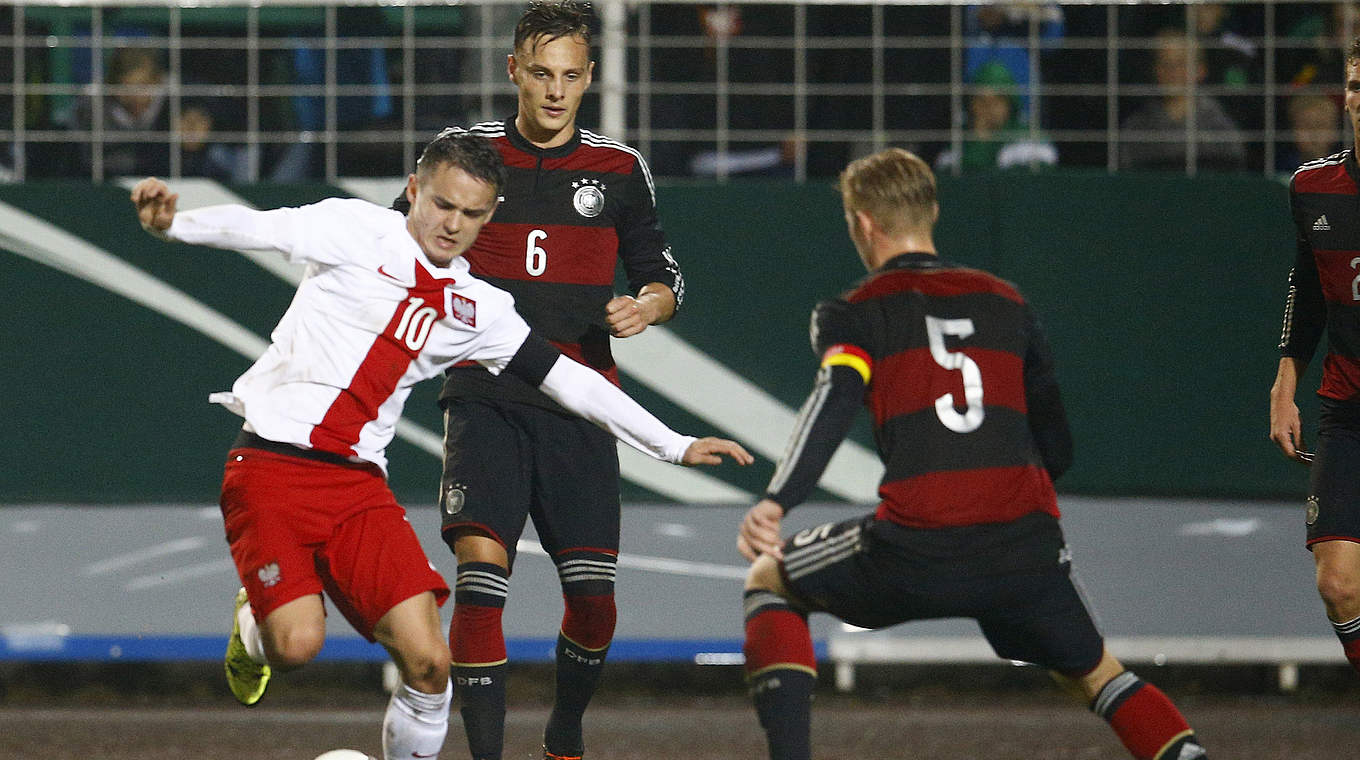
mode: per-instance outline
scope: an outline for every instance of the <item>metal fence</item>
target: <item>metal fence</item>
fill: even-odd
[[[637,146],[660,177],[774,176],[801,181],[834,175],[847,159],[890,144],[912,148],[947,172],[992,167],[1280,173],[1352,141],[1343,115],[1344,47],[1360,23],[1360,3],[1111,3],[757,3],[734,5],[597,0],[596,81],[581,110],[581,123]],[[397,175],[408,171],[420,146],[441,126],[509,116],[516,101],[504,67],[521,1],[457,3],[200,0],[125,2],[20,2],[0,7],[0,173],[9,180],[148,174],[213,177],[230,181],[287,181]]]

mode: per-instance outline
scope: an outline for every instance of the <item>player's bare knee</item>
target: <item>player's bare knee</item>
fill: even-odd
[[[1318,592],[1330,610],[1334,610],[1346,615],[1360,614],[1360,578],[1355,573],[1331,567],[1319,567],[1316,580]]]
[[[433,642],[420,653],[423,666],[432,672],[448,672],[452,664],[450,649],[446,640],[441,637]]]
[[[478,562],[494,564],[504,568],[509,566],[508,553],[506,549],[499,541],[483,531],[473,528],[461,528],[451,535],[446,534],[445,539],[456,557],[459,563]]]
[[[289,670],[303,666],[316,657],[324,643],[324,630],[309,626],[292,626],[282,629],[266,629],[262,631],[266,655],[272,667],[282,670]]]
[[[748,571],[745,584],[745,590],[765,590],[777,593],[783,593],[783,584],[780,575],[777,560],[769,554],[763,554],[752,563]]]
[[[451,663],[448,645],[440,641],[439,646],[426,646],[404,654],[398,661],[398,669],[401,674],[403,682],[412,688],[428,693],[442,692],[447,684]]]

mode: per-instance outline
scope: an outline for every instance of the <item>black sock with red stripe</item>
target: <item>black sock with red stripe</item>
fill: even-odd
[[[1126,671],[1107,682],[1091,705],[1091,710],[1106,720],[1124,745],[1137,760],[1205,760],[1207,754],[1184,718],[1167,696],[1154,686],[1143,681],[1131,672]]]
[[[564,613],[556,648],[555,693],[553,706],[544,734],[544,752],[551,756],[570,758],[581,757],[584,752],[582,721],[584,713],[598,687],[614,631],[617,614],[613,591],[616,559],[613,554],[577,550],[556,557],[564,597]]]
[[[770,758],[774,760],[810,760],[810,706],[816,679],[816,661],[806,617],[796,611],[781,597],[769,591],[756,589],[745,591],[745,669],[748,687],[762,727],[766,732]]]
[[[474,760],[500,760],[503,750],[505,707],[506,652],[501,619],[508,588],[507,570],[490,563],[459,563],[455,592],[455,606],[449,632],[454,690],[461,702],[460,709],[470,752]]]
[[[1345,656],[1356,671],[1360,673],[1360,616],[1352,620],[1340,623],[1331,622],[1336,634],[1342,645]]]

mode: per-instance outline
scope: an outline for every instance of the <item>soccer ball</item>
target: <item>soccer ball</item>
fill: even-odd
[[[315,760],[375,760],[374,758],[360,751],[349,749],[335,749],[324,753],[316,757]]]

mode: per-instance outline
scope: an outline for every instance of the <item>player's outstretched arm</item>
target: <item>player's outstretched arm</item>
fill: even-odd
[[[138,182],[131,191],[131,200],[134,205],[141,227],[151,233],[159,236],[169,229],[176,213],[177,194],[172,193],[165,182],[154,177],[148,177]]]
[[[754,459],[741,445],[727,439],[711,438],[697,439],[679,434],[664,424],[634,400],[595,372],[567,357],[558,354],[538,384],[541,390],[569,410],[604,428],[624,442],[648,455],[661,460],[684,465],[718,464],[725,455],[741,465],[750,464]],[[519,359],[518,354],[508,369],[513,372]],[[526,346],[531,346],[534,341],[526,341]]]
[[[737,541],[738,551],[749,561],[755,561],[763,552],[778,558],[782,558],[781,522],[784,511],[782,506],[768,497],[758,502],[747,512],[740,526]]]

